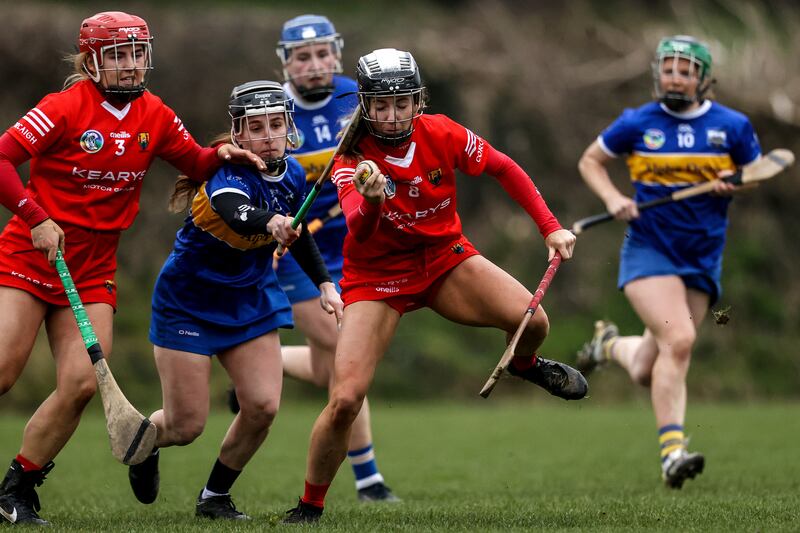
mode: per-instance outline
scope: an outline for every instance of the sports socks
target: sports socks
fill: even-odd
[[[360,449],[348,451],[347,456],[353,470],[356,479],[355,483],[357,491],[359,490],[384,481],[383,476],[379,473],[372,444]]]
[[[660,456],[663,463],[669,455],[669,454],[678,449],[681,449],[686,447],[685,439],[682,425],[675,424],[671,424],[660,427],[659,432]]]
[[[537,355],[533,354],[532,356],[514,356],[511,361],[511,366],[512,364],[517,371],[523,372],[527,370],[535,365],[537,361]]]
[[[612,351],[614,345],[618,339],[617,335],[606,341],[602,344],[602,351],[605,361],[613,361]]]
[[[202,494],[201,498],[205,499],[209,497],[224,495],[229,493],[231,487],[241,473],[241,471],[232,469],[223,464],[218,458],[213,467],[210,475]]]
[[[305,488],[303,497],[301,498],[302,502],[312,505],[321,509],[324,508],[324,500],[328,490],[330,488],[330,484],[318,485],[314,485],[305,480]]]
[[[18,454],[15,459],[22,467],[24,471],[34,471],[41,470],[42,467],[32,462],[20,454]]]

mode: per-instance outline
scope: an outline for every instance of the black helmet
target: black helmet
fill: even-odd
[[[413,57],[409,52],[387,48],[376,50],[360,58],[358,62],[356,75],[358,86],[358,94],[364,120],[371,134],[384,142],[394,146],[402,144],[409,139],[412,134],[415,120],[423,113],[422,94],[424,90],[421,79],[419,69]],[[381,133],[374,127],[379,121],[369,115],[370,101],[376,98],[397,97],[412,96],[415,106],[410,126],[407,130],[395,134]]]
[[[294,108],[294,101],[288,97],[281,84],[273,81],[258,80],[245,83],[234,88],[231,93],[228,107],[232,122],[231,137],[234,144],[239,145],[235,136],[243,131],[243,127],[251,117],[262,115],[266,116],[277,113],[283,113],[286,125],[286,132],[287,146],[282,157],[265,161],[270,170],[273,170],[288,157],[288,151],[296,146],[298,137],[293,118]],[[272,138],[267,129],[267,136],[251,140],[259,140]]]

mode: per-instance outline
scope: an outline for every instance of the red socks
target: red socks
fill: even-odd
[[[511,363],[517,371],[523,372],[527,370],[535,365],[537,360],[537,356],[535,354],[531,356],[513,356]]]
[[[18,454],[15,459],[22,466],[24,471],[34,471],[41,470],[42,467],[34,463],[22,456],[22,455]]]
[[[302,500],[304,503],[312,505],[316,507],[323,508],[324,506],[324,499],[331,484],[319,485],[314,485],[305,480],[305,491]]]

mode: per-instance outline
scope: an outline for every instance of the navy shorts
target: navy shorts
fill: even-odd
[[[291,308],[287,298],[278,286],[274,276],[267,277],[264,286],[248,286],[238,287],[200,280],[184,269],[170,257],[156,281],[152,302],[152,314],[149,335],[151,341],[155,346],[211,356],[283,327],[293,328]]]
[[[666,255],[638,239],[626,238],[621,251],[621,256],[618,281],[618,288],[623,289],[626,284],[637,279],[653,276],[678,275],[687,287],[709,294],[709,305],[713,306],[718,300],[722,292],[720,280],[721,276],[721,266],[713,271],[703,271],[684,265],[679,265]]]

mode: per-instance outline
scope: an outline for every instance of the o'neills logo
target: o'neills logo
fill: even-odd
[[[104,139],[101,133],[96,130],[87,130],[80,136],[80,145],[83,150],[89,153],[96,153],[103,147]]]

